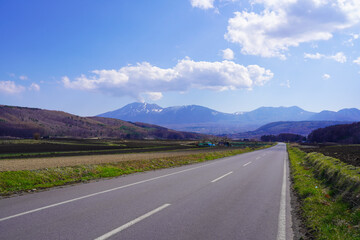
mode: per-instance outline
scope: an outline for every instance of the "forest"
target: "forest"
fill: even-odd
[[[323,128],[317,129],[311,132],[308,136],[308,140],[309,142],[318,143],[323,143],[330,142],[334,143],[351,144],[360,144],[360,122],[355,122],[357,123],[336,125]]]

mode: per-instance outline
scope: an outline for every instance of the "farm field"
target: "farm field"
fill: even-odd
[[[115,140],[93,139],[57,139],[55,140],[4,140],[0,141],[0,171],[36,170],[41,169],[84,165],[113,163],[140,160],[149,160],[163,158],[187,156],[195,154],[220,152],[250,147],[254,147],[256,144],[250,142],[246,143],[237,143],[236,147],[197,147],[197,141],[176,141],[144,140]]]
[[[49,157],[64,156],[93,155],[98,155],[124,153],[134,153],[160,151],[179,150],[197,148],[196,141],[184,141],[146,140],[135,140],[91,139],[61,139],[35,140],[28,139],[24,140],[0,140],[0,159],[27,158]]]
[[[206,149],[200,149],[178,150],[173,151],[153,152],[123,154],[90,155],[78,156],[45,157],[41,158],[4,159],[0,161],[0,171],[8,171],[31,170],[50,168],[63,167],[83,165],[102,164],[124,162],[130,161],[159,159],[162,158],[183,157],[196,154],[205,153],[209,153],[222,152],[229,151],[229,149],[208,148]]]
[[[333,157],[339,159],[344,162],[355,166],[360,166],[360,145],[325,145],[316,144],[312,145],[302,145],[298,146],[301,150],[308,153],[311,152],[316,152],[321,153],[327,156]]]

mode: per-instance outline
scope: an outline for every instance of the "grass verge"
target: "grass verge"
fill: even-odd
[[[346,201],[339,192],[335,191],[337,184],[333,181],[329,181],[329,179],[311,163],[309,159],[319,158],[322,156],[316,156],[313,154],[307,154],[296,148],[288,148],[290,161],[290,165],[293,182],[293,186],[300,200],[302,207],[302,216],[312,238],[319,239],[360,239],[360,210],[359,206],[355,206]],[[316,160],[319,161],[325,159]]]
[[[137,160],[114,163],[94,165],[85,165],[70,167],[53,168],[37,170],[11,171],[0,172],[0,195],[4,196],[25,191],[30,191],[57,186],[96,179],[120,176],[126,174],[179,166],[211,160],[235,155],[260,149],[271,146],[261,147],[262,148],[252,149],[248,148],[224,151],[219,151],[204,153],[200,153],[184,156],[180,156],[161,158],[149,160]]]

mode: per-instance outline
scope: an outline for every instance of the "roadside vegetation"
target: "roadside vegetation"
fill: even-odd
[[[111,163],[80,165],[65,167],[58,167],[45,169],[13,171],[6,171],[0,172],[0,195],[7,195],[27,191],[35,191],[40,189],[74,183],[87,181],[95,179],[121,176],[121,175],[133,173],[185,165],[231,156],[271,146],[272,145],[268,145],[255,148],[251,148],[244,146],[241,148],[225,148],[219,149],[207,148],[206,151],[189,154],[185,156],[170,156],[151,159],[142,158],[136,160],[115,162]]]
[[[325,156],[319,153],[306,153],[294,147],[288,147],[292,180],[294,189],[300,201],[301,207],[301,215],[308,230],[308,239],[360,239],[360,168],[346,164],[337,159]]]

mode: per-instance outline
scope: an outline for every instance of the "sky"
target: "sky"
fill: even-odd
[[[180,0],[105,0],[65,0],[59,1],[37,0],[0,0],[0,104],[64,111],[82,116],[91,116],[117,109],[136,101],[155,103],[163,107],[196,104],[229,113],[250,111],[262,106],[298,106],[308,111],[319,112],[323,110],[337,111],[343,108],[360,108],[360,1],[356,0]]]

